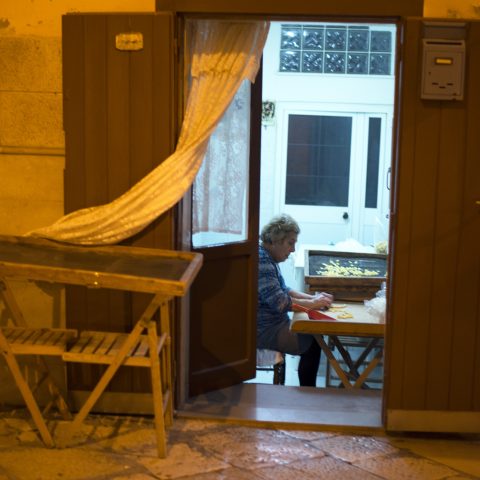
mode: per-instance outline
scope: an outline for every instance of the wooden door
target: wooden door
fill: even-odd
[[[422,42],[427,20],[413,19],[406,22],[402,60],[401,98],[398,137],[399,156],[396,166],[396,195],[392,214],[392,264],[390,270],[391,309],[387,329],[386,361],[389,374],[385,380],[387,427],[391,430],[478,432],[480,428],[480,204],[480,146],[478,134],[480,95],[478,88],[480,81],[480,23],[475,21],[465,22],[465,29],[459,32],[459,39],[464,38],[466,46],[465,86],[464,99],[460,101],[422,100],[420,93],[422,74]]]
[[[148,14],[70,14],[63,17],[64,125],[66,140],[65,199],[66,213],[82,208],[107,203],[121,195],[171,154],[175,144],[175,86],[173,15],[168,13]],[[78,287],[68,287],[66,294],[66,309],[67,327],[72,328],[128,332],[149,299],[141,295],[110,291],[93,291]],[[154,248],[173,248],[175,211],[171,210],[161,216],[142,232],[123,243]],[[116,378],[109,389],[124,392],[149,390],[150,381],[147,376],[125,371]],[[73,391],[88,389],[96,373],[92,368],[80,367],[70,371],[68,388]],[[116,35],[135,31],[143,36],[143,47],[139,50],[119,50],[116,46]]]
[[[201,270],[191,289],[191,295],[189,333],[190,342],[189,351],[189,387],[188,392],[190,396],[234,385],[255,377],[256,344],[257,269],[258,247],[259,200],[260,174],[260,131],[261,109],[261,72],[251,90],[250,121],[250,152],[247,208],[248,224],[246,240],[222,245],[216,245],[196,249],[204,255],[204,262]]]

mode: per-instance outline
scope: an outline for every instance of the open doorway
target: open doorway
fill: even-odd
[[[312,288],[304,278],[310,252],[348,252],[352,254],[387,255],[388,247],[392,130],[395,87],[395,48],[396,28],[395,24],[304,22],[272,22],[263,55],[261,180],[260,193],[260,229],[274,215],[282,212],[289,213],[297,220],[301,229],[296,252],[279,265],[287,284],[296,290],[307,291]],[[340,382],[323,354],[317,380],[317,387],[337,386]],[[297,366],[299,357],[286,355],[285,386],[298,386]],[[364,383],[366,388],[382,389],[383,371],[381,363]],[[253,383],[272,383],[274,372],[268,368],[258,370]],[[367,340],[351,338],[346,343],[352,356],[358,356]],[[359,301],[368,300],[376,293],[370,289]]]
[[[204,254],[204,265],[191,291],[190,310],[196,313],[189,323],[191,343],[189,353],[188,397],[181,408],[182,412],[269,422],[281,418],[284,423],[381,427],[381,393],[366,396],[361,392],[347,392],[343,389],[299,389],[284,387],[282,392],[272,390],[275,386],[244,382],[255,377],[255,348],[256,262],[258,251],[258,232],[261,225],[272,214],[297,208],[292,214],[300,221],[303,234],[312,233],[310,239],[301,238],[301,243],[334,248],[340,241],[353,240],[353,220],[363,235],[357,243],[371,250],[373,234],[360,226],[372,224],[372,210],[388,209],[388,192],[380,191],[379,170],[388,168],[385,156],[381,167],[379,151],[391,143],[391,117],[393,109],[395,28],[390,25],[390,32],[380,23],[373,39],[390,38],[389,52],[371,49],[372,31],[370,25],[336,24],[329,30],[328,24],[272,23],[269,41],[277,32],[276,49],[272,55],[272,66],[276,61],[275,74],[294,79],[300,75],[310,79],[310,96],[277,100],[269,89],[261,94],[258,83],[251,90],[248,84],[241,88],[211,138],[208,151],[194,185],[192,247]],[[288,182],[299,180],[289,175],[293,142],[289,142],[289,126],[302,132],[302,122],[317,130],[326,126],[324,137],[335,125],[343,138],[342,171],[329,199],[321,185],[329,185],[324,178],[316,178],[315,190],[320,196],[309,195],[319,204],[295,203],[298,197]],[[336,65],[342,56],[345,68],[350,57],[368,69],[363,73],[280,71],[282,25],[299,30],[323,31],[324,39],[331,33],[345,39],[343,50],[326,50],[323,42],[322,55]],[[377,81],[388,76],[391,99],[368,106],[368,93],[364,87],[369,75]],[[302,269],[293,258],[283,266],[284,276],[291,285],[304,287]],[[369,41],[367,51],[348,50],[349,32]],[[262,132],[262,148],[270,155],[270,172],[260,157],[260,141],[255,145],[255,136]],[[314,100],[324,81],[330,84],[330,96]],[[316,234],[326,224],[332,236],[327,239]],[[301,59],[305,57],[301,42],[295,54]],[[351,156],[361,150],[364,155],[360,163]],[[365,175],[362,180],[368,187],[360,188],[358,174]],[[270,201],[269,206],[260,200],[260,191]],[[380,74],[379,67],[381,57],[386,70]],[[373,156],[377,159],[374,169],[368,161]],[[329,161],[334,170],[337,156],[333,156]],[[275,114],[270,116],[268,106],[275,106]],[[270,133],[270,144],[263,136],[264,132]],[[332,406],[337,408],[339,415],[332,415]],[[263,116],[264,125],[254,125]],[[316,211],[308,216],[304,212],[308,209]],[[373,170],[376,175],[375,182],[371,182]],[[357,201],[363,196],[363,208]],[[282,82],[273,80],[274,88]],[[301,187],[296,191],[304,193],[306,189]],[[337,84],[346,83],[341,90]],[[370,207],[373,200],[378,206]],[[356,92],[363,92],[360,99]]]

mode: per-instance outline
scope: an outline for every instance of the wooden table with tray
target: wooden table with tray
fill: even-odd
[[[315,319],[309,318],[309,314],[305,312],[294,312],[291,324],[291,330],[300,333],[306,333],[315,335],[320,346],[345,388],[362,388],[371,373],[383,358],[383,341],[385,329],[385,324],[369,313],[364,304],[359,302],[342,302],[333,304],[338,306],[324,312],[325,316],[331,318]],[[352,359],[342,341],[342,337],[364,337],[369,340],[362,346],[362,352],[356,359]],[[345,370],[332,352],[336,348],[340,354],[346,367]],[[331,341],[326,342],[323,336],[328,336]],[[373,358],[367,359],[371,352],[374,352]]]

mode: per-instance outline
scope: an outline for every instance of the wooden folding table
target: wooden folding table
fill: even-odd
[[[173,298],[185,295],[201,267],[202,255],[197,253],[118,246],[96,247],[82,247],[66,245],[39,239],[22,237],[0,236],[0,293],[15,326],[26,329],[29,321],[24,318],[9,286],[9,279],[20,279],[86,286],[92,288],[107,288],[154,294],[151,301],[130,332],[74,332],[64,330],[61,342],[45,354],[60,354],[65,362],[95,363],[108,366],[93,390],[75,417],[71,426],[72,433],[78,428],[93,407],[120,366],[125,365],[149,368],[151,373],[155,420],[159,456],[164,457],[166,453],[165,424],[171,423],[173,416],[172,395],[170,321],[169,303]],[[23,337],[19,334],[12,337],[12,329],[2,326],[0,337],[2,352],[31,413],[47,444],[53,443],[27,381],[22,375],[16,359],[19,354],[43,355],[45,351],[35,346],[37,339],[49,340],[38,334],[38,328],[30,339],[32,345],[26,349],[14,341]]]
[[[363,303],[357,302],[344,302],[345,308],[335,312],[324,312],[334,320],[323,319],[315,320],[309,319],[308,314],[304,312],[294,312],[291,324],[291,330],[300,333],[306,333],[315,335],[320,346],[345,388],[359,388],[364,384],[368,377],[383,357],[383,348],[380,344],[384,337],[385,324],[369,313]],[[341,337],[348,337],[367,337],[371,339],[358,358],[354,362],[342,344]],[[343,369],[333,353],[331,346],[324,340],[323,335],[330,337],[333,348],[337,348],[345,363],[347,369]],[[359,370],[359,366],[366,361],[367,365],[361,373]],[[367,362],[367,356],[375,349],[373,357]],[[344,319],[340,317],[345,313],[352,316]]]

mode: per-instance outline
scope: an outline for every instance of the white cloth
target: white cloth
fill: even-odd
[[[258,71],[261,56],[268,32],[269,22],[257,21],[196,20],[193,24],[191,75],[192,79],[182,128],[176,151],[124,194],[108,204],[78,210],[63,217],[53,224],[29,233],[28,235],[48,238],[69,243],[87,245],[116,243],[137,233],[179,201],[190,187],[204,158],[210,136],[244,79],[254,80]]]

